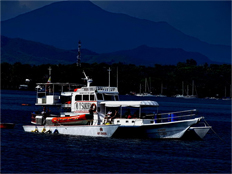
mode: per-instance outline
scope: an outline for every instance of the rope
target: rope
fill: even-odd
[[[225,143],[227,143],[213,130],[212,126],[209,125],[207,121],[206,122],[205,118],[203,118],[205,122],[208,126],[210,126],[210,128],[214,133],[217,137]]]

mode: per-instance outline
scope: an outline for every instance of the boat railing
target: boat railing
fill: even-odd
[[[175,112],[163,113],[154,114],[154,119],[157,123],[162,122],[168,122],[179,121],[189,119],[197,115],[197,110],[195,109],[193,110],[188,110]],[[147,116],[149,116],[148,114]]]
[[[60,98],[61,93],[64,92],[68,92],[75,91],[73,90],[79,86],[84,86],[80,84],[70,83],[37,83],[36,89],[37,89],[36,105],[61,105]]]
[[[105,92],[118,92],[118,91],[117,87],[112,87],[98,86],[91,86],[89,87],[82,87],[81,90],[86,91],[90,91]]]

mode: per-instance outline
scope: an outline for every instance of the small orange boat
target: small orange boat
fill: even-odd
[[[2,130],[2,128],[7,129],[13,129],[15,125],[14,123],[0,123],[1,127]]]

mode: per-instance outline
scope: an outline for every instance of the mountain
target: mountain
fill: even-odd
[[[187,59],[194,59],[199,64],[209,63],[209,64],[213,63],[217,63],[210,60],[205,56],[199,53],[195,52],[189,52],[182,50],[184,49],[176,48],[155,48],[144,45],[143,45],[136,48],[128,50],[124,50],[105,54],[101,54],[93,56],[90,57],[85,59],[86,62],[91,63],[97,62],[101,59],[101,62],[114,63],[123,62],[121,63],[131,64],[129,63],[140,65],[153,66],[154,64],[171,65],[175,65],[179,62],[186,62]]]
[[[20,62],[24,64],[36,64],[34,65],[43,64],[70,64],[75,63],[77,53],[70,51],[59,49],[52,46],[47,45],[43,44],[18,38],[11,39],[4,36],[1,36],[1,62],[6,62],[12,64],[16,62]]]
[[[76,49],[78,45],[78,40],[82,40],[84,45],[91,50],[95,52],[102,53],[114,52],[120,50],[125,50],[132,49],[141,45],[147,45],[151,47],[166,48],[180,48],[186,51],[198,52],[206,56],[213,61],[225,62],[230,63],[231,46],[214,45],[203,42],[193,37],[186,35],[165,22],[154,22],[147,20],[131,17],[127,15],[107,12],[92,3],[88,1],[65,1],[63,2],[56,2],[51,4],[8,20],[1,22],[1,29],[2,35],[13,38],[21,38],[38,42],[69,50],[72,49]]]
[[[170,65],[175,65],[179,62],[186,62],[187,59],[192,59],[196,60],[199,64],[210,63],[208,64],[214,63],[205,56],[199,53],[191,52],[187,52],[181,49],[159,48],[154,48],[143,45],[133,49],[118,51],[116,52],[99,54],[90,50],[86,49],[81,49],[81,61],[87,63],[100,63],[104,62],[109,64],[123,62],[121,63],[151,66],[155,64]],[[71,51],[60,49],[55,47],[32,41],[30,41],[18,38],[9,38],[1,35],[1,62],[6,62],[12,64],[18,62],[25,64],[32,64],[36,65],[45,64],[72,64],[76,62],[77,50],[69,50]]]

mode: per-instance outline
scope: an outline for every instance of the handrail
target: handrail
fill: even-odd
[[[156,115],[160,115],[173,114],[179,113],[190,112],[197,112],[197,109],[195,109],[191,110],[179,111],[173,112],[163,113],[159,113]]]
[[[172,117],[173,118],[177,118],[188,117],[195,116],[197,114],[191,114],[187,115],[177,116]],[[154,118],[154,120],[161,120],[166,119],[170,119],[171,117],[165,117],[163,118]]]

